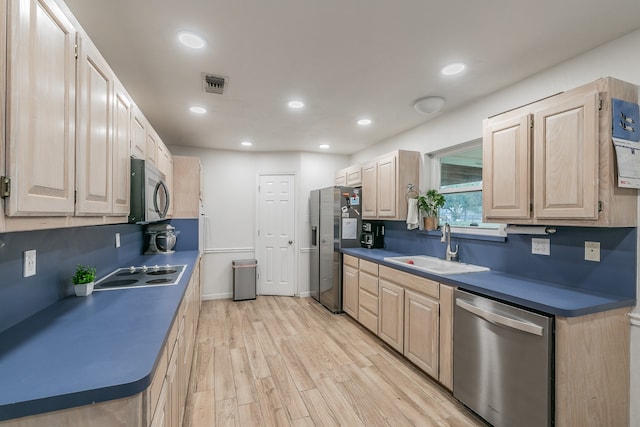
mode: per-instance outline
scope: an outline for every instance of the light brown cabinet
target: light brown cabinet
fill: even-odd
[[[53,0],[9,0],[7,23],[7,81],[6,138],[7,164],[5,173],[11,180],[11,195],[6,199],[5,214],[9,216],[45,215],[50,216],[68,216],[74,214],[75,164],[76,60],[75,55],[76,29]]]
[[[422,277],[352,256],[346,255],[350,264],[343,267],[352,267],[356,264],[351,258],[358,260],[358,315],[355,319],[425,372],[442,383],[450,391],[453,383],[453,313],[454,287],[436,282]]]
[[[405,298],[404,305],[405,309],[404,324],[404,355],[424,371],[433,377],[438,379],[439,367],[439,302],[414,291],[409,290],[405,290]]]
[[[617,187],[616,160],[611,138],[612,121],[611,112],[611,99],[616,98],[637,103],[637,86],[610,78],[605,78],[575,89],[485,120],[483,135],[483,211],[486,222],[505,222],[517,224],[535,224],[597,226],[635,226],[637,222],[637,190]]]
[[[378,336],[393,348],[402,353],[404,349],[404,337],[403,332],[404,326],[403,322],[404,316],[404,288],[380,277],[379,282],[379,290],[378,329]]]
[[[359,280],[358,313],[358,319],[361,324],[377,335],[378,331],[379,290],[378,275],[378,264],[361,259],[359,263],[358,282]]]
[[[362,169],[359,165],[356,165],[337,171],[335,177],[335,185],[340,186],[345,186],[356,187],[362,185]]]
[[[362,167],[363,219],[370,219],[405,220],[407,215],[407,206],[406,195],[408,184],[419,186],[420,160],[420,152],[398,150],[392,153],[382,156]]]
[[[75,215],[82,216],[106,215],[112,213],[113,157],[113,101],[115,76],[94,45],[79,34],[77,38],[78,54],[77,99],[76,172],[76,204]]]
[[[173,218],[198,218],[200,214],[200,208],[202,177],[202,171],[200,159],[196,157],[173,156],[173,175],[180,178],[173,180]]]
[[[358,280],[358,258],[348,255],[343,255],[343,311],[358,321],[358,295],[359,291]]]

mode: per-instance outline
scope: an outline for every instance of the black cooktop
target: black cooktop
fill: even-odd
[[[118,269],[96,282],[94,290],[98,291],[105,290],[126,289],[157,286],[167,286],[176,285],[180,280],[186,265],[163,265],[165,266],[153,265],[155,266],[127,267]]]

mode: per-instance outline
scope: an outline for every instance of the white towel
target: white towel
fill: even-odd
[[[418,208],[417,204],[418,200],[414,198],[408,198],[408,210],[406,224],[407,222],[407,229],[411,230],[419,227],[419,219]]]

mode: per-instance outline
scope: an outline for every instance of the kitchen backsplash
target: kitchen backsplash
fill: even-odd
[[[606,228],[556,227],[557,232],[551,235],[543,236],[519,235],[509,234],[505,242],[452,238],[452,246],[458,243],[460,261],[489,267],[494,270],[590,291],[608,293],[628,297],[636,297],[636,228]],[[407,230],[405,222],[387,221],[385,225],[385,245],[388,250],[411,254],[424,254],[443,258],[445,253],[445,244],[441,243],[439,235]],[[601,242],[601,262],[584,261],[585,241]],[[548,238],[550,242],[550,256],[531,254],[531,238]]]

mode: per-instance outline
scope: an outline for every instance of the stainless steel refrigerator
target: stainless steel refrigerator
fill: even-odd
[[[360,246],[361,214],[361,192],[359,187],[343,187],[335,186],[311,191],[310,196],[311,253],[310,268],[310,280],[311,296],[331,311],[335,313],[342,311],[342,259],[341,248]]]

